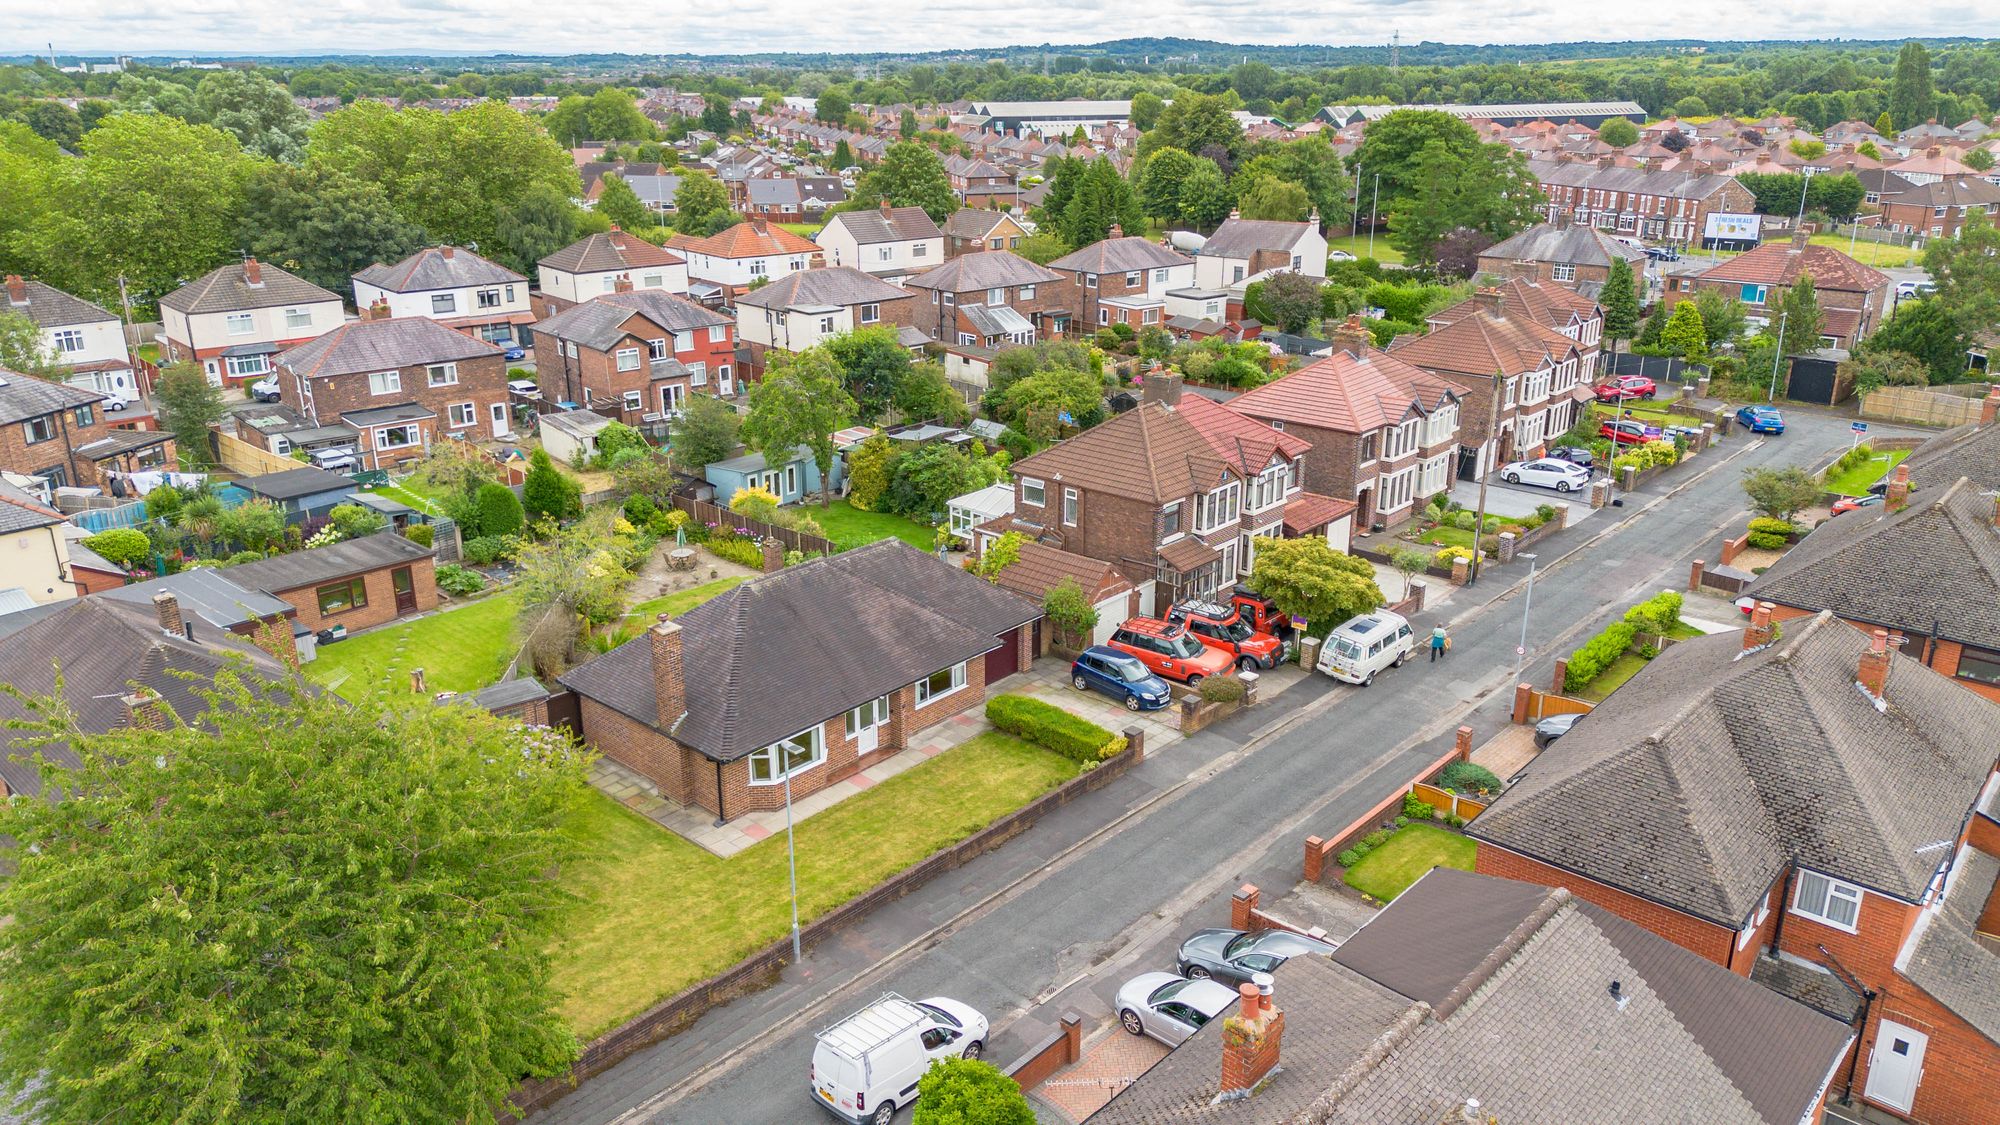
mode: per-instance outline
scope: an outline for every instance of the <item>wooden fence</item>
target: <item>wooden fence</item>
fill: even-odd
[[[234,437],[219,433],[211,433],[221,467],[239,476],[255,476],[301,468],[303,463],[288,457],[275,454]]]
[[[1554,692],[1542,692],[1527,684],[1518,684],[1511,719],[1518,724],[1531,724],[1550,717],[1566,714],[1586,714],[1595,708],[1593,703]]]
[[[1411,792],[1434,808],[1448,814],[1455,814],[1467,821],[1471,820],[1487,808],[1487,803],[1426,782],[1415,782],[1411,788]]]
[[[714,504],[680,495],[675,495],[670,498],[675,507],[687,513],[691,519],[719,528],[727,527],[748,529],[759,538],[775,538],[784,543],[788,551],[795,550],[805,554],[833,554],[836,549],[831,541],[820,536],[803,533],[746,517]]]
[[[1860,412],[1862,417],[1950,428],[1979,421],[1984,399],[1994,383],[1965,383],[1926,388],[1904,387],[1885,387],[1861,396]]]

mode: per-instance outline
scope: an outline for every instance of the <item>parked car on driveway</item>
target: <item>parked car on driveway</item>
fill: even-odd
[[[1201,644],[1232,655],[1243,672],[1274,668],[1283,655],[1284,645],[1276,636],[1257,631],[1237,606],[1186,600],[1172,607],[1168,616],[1169,622],[1186,626]]]
[[[1253,982],[1254,974],[1270,973],[1292,956],[1308,954],[1330,955],[1336,948],[1330,943],[1288,931],[1272,929],[1245,931],[1230,929],[1206,929],[1192,934],[1181,945],[1177,954],[1177,963],[1181,974],[1194,979],[1212,979],[1233,986]]]
[[[1647,441],[1660,439],[1663,435],[1659,427],[1652,427],[1636,421],[1607,421],[1600,426],[1599,436],[1610,439],[1617,444],[1642,444]]]
[[[1355,261],[1356,257],[1352,253],[1339,249],[1329,250],[1328,259],[1331,262],[1348,262]]]
[[[1137,658],[1108,646],[1093,646],[1083,651],[1072,664],[1071,681],[1076,690],[1094,690],[1117,698],[1131,711],[1151,710],[1166,706],[1171,700],[1171,690],[1166,682],[1157,677]]]
[[[1927,296],[1936,291],[1936,284],[1930,281],[1904,280],[1897,284],[1895,292],[1897,299],[1907,299],[1922,296]]]
[[[1538,722],[1534,729],[1533,741],[1537,749],[1546,748],[1549,744],[1568,732],[1583,716],[1579,714],[1566,714],[1548,717]]]
[[[1831,508],[1831,515],[1835,516],[1849,512],[1881,505],[1885,498],[1883,494],[1871,494],[1858,497],[1846,497],[1834,503]]]
[[[249,385],[249,390],[252,400],[259,402],[277,402],[281,400],[281,392],[275,375],[269,375]]]
[[[1620,401],[1633,398],[1652,399],[1657,391],[1655,380],[1639,375],[1624,375],[1615,377],[1593,388],[1594,395],[1601,401]]]
[[[517,345],[506,348],[503,352],[503,358],[507,361],[511,362],[525,359],[527,353],[525,348]]]
[[[1592,475],[1590,470],[1567,460],[1544,458],[1531,461],[1512,462],[1502,466],[1500,479],[1510,484],[1552,488],[1559,492],[1568,493],[1588,486]]]
[[[1114,633],[1109,646],[1137,658],[1155,674],[1193,686],[1206,677],[1227,674],[1234,668],[1235,658],[1228,653],[1202,645],[1184,626],[1153,618],[1132,618],[1123,623]]]
[[[1212,980],[1191,980],[1171,973],[1152,972],[1140,975],[1123,985],[1116,994],[1114,1005],[1118,1011],[1121,1025],[1131,1034],[1152,1037],[1170,1046],[1177,1046],[1209,1021],[1227,1012],[1238,999],[1238,991]]]
[[[1781,434],[1786,430],[1781,412],[1775,408],[1768,406],[1746,405],[1737,411],[1735,416],[1737,423],[1753,433]]]
[[[1562,445],[1551,447],[1547,454],[1549,458],[1566,461],[1590,469],[1594,467],[1596,458],[1594,452],[1587,447]]]

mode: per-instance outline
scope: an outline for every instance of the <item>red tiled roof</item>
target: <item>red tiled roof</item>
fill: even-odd
[[[1246,476],[1255,476],[1268,466],[1274,456],[1290,462],[1311,449],[1311,444],[1298,436],[1285,433],[1201,396],[1189,394],[1180,398],[1177,412],[1201,434],[1215,454]]]
[[[1283,523],[1286,530],[1295,535],[1313,532],[1358,509],[1355,502],[1308,492],[1303,492],[1286,503],[1283,509]]]
[[[1350,433],[1366,433],[1403,420],[1415,408],[1427,413],[1440,405],[1445,399],[1462,393],[1458,387],[1390,354],[1368,349],[1359,357],[1342,350],[1230,401],[1229,408],[1256,419],[1281,421]]]
[[[1058,478],[1104,492],[1154,504],[1170,502],[1214,486],[1226,468],[1200,432],[1177,412],[1158,403],[1143,404],[1018,462],[1011,468],[1015,476]]]
[[[1017,560],[999,572],[995,579],[998,585],[1030,598],[1038,604],[1049,591],[1066,579],[1074,579],[1093,603],[1133,587],[1109,562],[1065,551],[1055,547],[1030,540],[1020,543]]]
[[[1516,310],[1503,302],[1501,316],[1484,309],[1418,337],[1405,337],[1392,348],[1393,356],[1433,371],[1449,372],[1486,378],[1498,371],[1509,376],[1536,370],[1552,357],[1559,357],[1578,347],[1574,341],[1541,323],[1524,310]]]
[[[1868,292],[1888,285],[1888,275],[1859,262],[1833,247],[1786,241],[1766,243],[1737,257],[1723,261],[1696,276],[1702,280],[1782,286],[1791,286],[1802,276],[1810,276],[1817,288],[1845,291]]]
[[[705,238],[677,235],[666,244],[674,249],[695,252],[724,258],[739,259],[795,253],[818,254],[822,251],[818,245],[775,224],[763,223],[761,231],[756,220],[737,224],[715,235]]]

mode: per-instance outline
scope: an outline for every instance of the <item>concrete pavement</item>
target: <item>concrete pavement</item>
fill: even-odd
[[[810,954],[775,986],[710,1013],[679,1036],[639,1053],[534,1119],[538,1123],[812,1121],[804,1103],[813,1032],[886,989],[909,996],[950,995],[981,1008],[996,1028],[986,1057],[1004,1064],[1050,1025],[1052,1001],[1108,1015],[1110,993],[1131,973],[1170,965],[1171,949],[1188,929],[1227,922],[1226,892],[1246,880],[1276,890],[1297,881],[1302,837],[1348,823],[1448,746],[1453,728],[1469,720],[1482,740],[1505,724],[1522,625],[1519,583],[1527,571],[1519,565],[1490,570],[1477,586],[1457,591],[1451,609],[1455,648],[1444,665],[1411,664],[1364,690],[1313,676],[1268,704],[1171,746],[1110,786],[1058,811],[1022,837],[892,904]],[[1749,465],[1820,464],[1847,444],[1846,418],[1801,412],[1783,438],[1735,440],[1632,494],[1626,505],[1543,542],[1528,634],[1530,678],[1545,675],[1552,656],[1569,651],[1603,619],[1654,591],[1683,584],[1689,558],[1709,552],[1718,531],[1746,509],[1737,475]]]

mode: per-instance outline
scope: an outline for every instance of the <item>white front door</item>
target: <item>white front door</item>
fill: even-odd
[[[490,410],[492,433],[495,438],[500,438],[509,432],[508,415],[508,405],[503,402],[490,404]]]
[[[885,695],[870,701],[850,711],[845,718],[848,736],[855,742],[857,756],[874,752],[879,747],[879,728],[886,723],[889,713],[889,698]]]
[[[1880,1023],[1870,1065],[1865,1093],[1868,1098],[1901,1112],[1907,1112],[1912,1106],[1921,1075],[1923,1059],[1927,1045],[1927,1035],[1884,1018]]]

